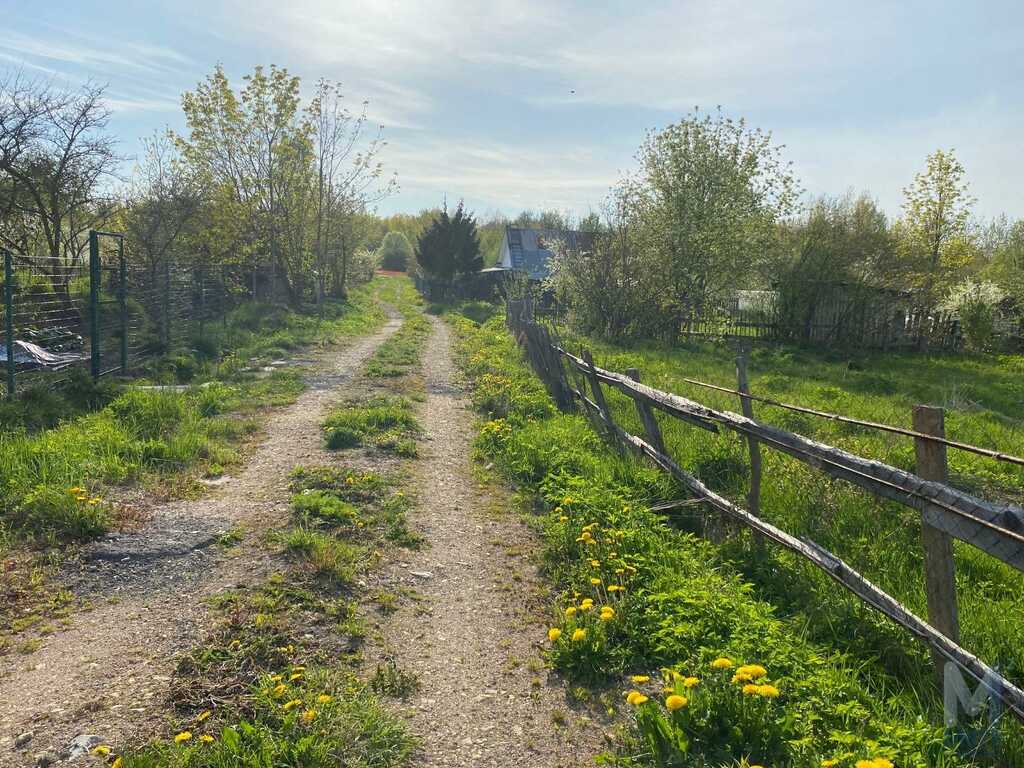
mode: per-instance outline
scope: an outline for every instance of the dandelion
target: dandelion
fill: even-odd
[[[691,689],[700,683],[699,678],[690,676],[683,679],[683,686],[688,689]]]
[[[303,674],[300,672],[295,672],[289,676],[288,681],[292,682],[300,680],[303,678]]]
[[[553,511],[557,514],[562,514],[563,510],[561,506],[556,506]]]
[[[831,758],[829,759],[825,759],[821,761],[821,768],[833,768],[839,763],[838,759]]]
[[[117,756],[111,765],[111,768],[122,768],[123,764],[123,759],[121,756]]]
[[[623,568],[619,568],[614,570],[615,574],[620,575],[624,574],[625,570]]]
[[[198,737],[200,742],[205,743],[211,743],[215,740],[213,736],[208,734],[203,734]]]
[[[687,705],[688,701],[686,697],[676,694],[666,697],[665,704],[666,708],[670,711],[675,711]]]
[[[767,684],[757,685],[756,694],[765,698],[775,698],[779,696],[779,689],[773,685]],[[884,766],[880,765],[876,765],[875,768],[887,768]],[[891,764],[888,768],[892,768]]]
[[[559,521],[563,523],[567,522],[569,518],[564,515],[559,516]]]
[[[599,568],[601,564],[599,560],[595,559],[591,559],[590,562],[591,567],[598,568]]]
[[[304,724],[308,724],[312,722],[315,718],[317,713],[312,709],[308,709],[302,713],[301,718]]]
[[[614,609],[609,606],[605,606],[601,609],[599,618],[603,621],[609,621],[614,618],[615,614]]]
[[[275,674],[270,677],[271,682],[279,683],[283,680],[283,676],[280,674]]]
[[[745,695],[758,695],[760,686],[752,683],[748,683],[742,687],[742,693]]]
[[[211,710],[205,710],[199,714],[196,718],[196,722],[202,722],[211,716]]]
[[[711,667],[715,669],[727,669],[732,668],[733,664],[732,660],[727,657],[720,657],[711,662]]]
[[[102,756],[104,757],[110,754],[111,750],[110,746],[101,744],[94,747],[91,751],[92,755]]]
[[[581,641],[585,639],[587,634],[586,630],[581,628],[577,628],[574,632],[571,638],[573,642],[577,642]]]
[[[180,744],[188,741],[192,739],[192,733],[189,731],[184,731],[177,734],[174,738],[174,742]]]
[[[547,634],[550,642],[556,642],[560,638],[562,634],[562,630],[558,628],[550,628]]]
[[[565,609],[565,615],[568,617],[573,617],[577,612],[577,608],[574,606],[570,606]]]
[[[330,703],[332,700],[332,696],[325,694],[320,694],[317,698],[317,703],[324,705]]]
[[[601,584],[601,579],[596,577],[592,577],[590,580],[590,583],[595,586],[597,586]]]
[[[295,708],[301,705],[302,701],[299,699],[292,699],[281,706],[286,711],[290,711]]]
[[[88,504],[92,506],[98,505],[102,500],[99,497],[95,497],[88,500]]]
[[[581,601],[580,610],[586,612],[593,608],[594,601],[590,598],[586,598]]]
[[[733,676],[731,680],[732,683],[749,683],[753,680],[752,676],[745,672],[743,672],[741,667],[741,670],[737,671]]]
[[[628,703],[634,706],[639,706],[648,701],[648,697],[637,690],[631,690],[626,697],[627,703]]]
[[[650,677],[646,675],[632,675],[631,678],[632,681],[639,684],[646,683],[650,681]]]
[[[738,668],[737,673],[747,675],[752,679],[758,679],[767,675],[767,671],[763,666],[755,664],[745,665]]]
[[[272,696],[277,698],[283,695],[287,689],[287,685],[280,683],[272,689]]]

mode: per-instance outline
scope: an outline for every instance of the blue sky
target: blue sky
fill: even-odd
[[[310,83],[321,75],[342,82],[355,103],[368,98],[371,118],[384,125],[386,167],[397,172],[402,191],[380,205],[381,211],[412,210],[462,197],[479,213],[549,207],[583,213],[600,204],[609,186],[628,168],[645,131],[675,121],[693,107],[723,110],[774,132],[809,194],[869,190],[891,214],[898,214],[902,190],[932,149],[954,147],[966,168],[979,215],[1024,216],[1024,4],[1017,2],[747,2],[700,0],[689,2],[399,2],[395,0],[186,0],[146,2],[0,0],[0,62],[75,84],[89,78],[109,84],[112,123],[125,155],[138,153],[140,138],[164,126],[181,129],[180,96],[221,62],[235,82],[256,63],[284,65]]]

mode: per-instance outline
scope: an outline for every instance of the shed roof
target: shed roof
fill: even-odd
[[[543,279],[550,272],[549,261],[554,254],[551,248],[559,241],[564,241],[569,249],[588,247],[592,240],[592,234],[569,230],[510,227],[506,227],[506,236],[512,269],[524,271],[533,279]]]

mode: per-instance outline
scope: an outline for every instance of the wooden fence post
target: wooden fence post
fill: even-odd
[[[661,454],[667,454],[662,434],[651,407],[648,403],[634,398],[634,402],[645,432],[647,442]],[[637,368],[627,368],[626,375],[636,382],[641,382],[640,374]]]
[[[751,472],[750,487],[747,498],[748,509],[754,516],[760,516],[760,500],[762,476],[762,458],[759,441],[752,436],[748,436],[747,440]],[[741,352],[736,359],[737,389],[741,393],[740,400],[742,414],[749,419],[754,419],[752,401],[747,397],[750,393],[747,371],[747,357],[745,352]],[[754,540],[758,546],[763,546],[764,542],[763,536],[755,531]]]
[[[922,540],[924,552],[925,581],[929,623],[955,643],[959,643],[959,630],[954,558],[952,539],[948,534],[933,527],[922,519]],[[923,438],[915,438],[916,472],[923,479],[946,483],[948,479],[947,453],[945,444]],[[944,421],[944,409],[925,405],[916,405],[913,410],[913,427],[915,431],[945,438]],[[942,655],[932,652],[940,688],[942,684],[945,659]]]
[[[603,392],[601,386],[591,354],[588,350],[584,349],[580,355],[588,367],[587,374],[592,392],[593,400],[605,422],[602,426],[602,430],[613,443],[618,447],[618,441],[614,439],[615,435],[612,426],[612,416]]]

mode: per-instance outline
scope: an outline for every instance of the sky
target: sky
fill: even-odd
[[[179,98],[221,63],[234,84],[257,64],[285,66],[309,87],[320,76],[341,82],[355,107],[367,99],[370,120],[383,126],[385,168],[398,174],[400,191],[378,204],[379,212],[411,211],[461,199],[480,216],[549,207],[581,215],[600,207],[610,186],[634,167],[634,154],[647,132],[679,120],[695,108],[722,111],[772,132],[806,191],[806,197],[866,190],[892,215],[899,215],[903,189],[935,148],[954,149],[965,167],[979,216],[1024,216],[1024,2],[883,2],[716,0],[625,2],[345,0],[194,0],[119,2],[112,0],[0,0],[0,68],[15,68],[73,86],[88,80],[106,84],[111,123],[124,156],[138,155],[141,138],[165,127],[184,129]]]

